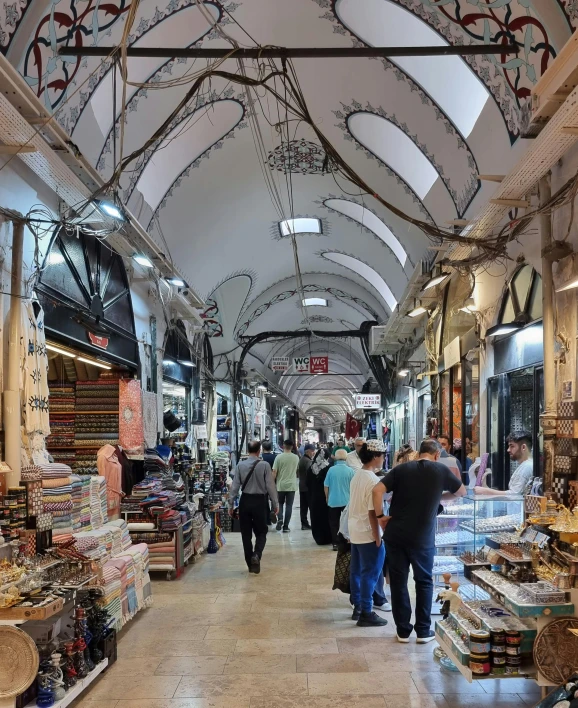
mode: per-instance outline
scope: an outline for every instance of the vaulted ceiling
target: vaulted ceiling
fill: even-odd
[[[242,3],[193,0],[141,0],[128,40],[129,46],[228,47],[221,30],[243,46],[266,45],[320,47],[518,43],[520,55],[430,58],[294,60],[294,66],[311,115],[338,152],[374,190],[407,214],[443,226],[448,220],[472,216],[496,186],[478,181],[477,174],[505,174],[525,147],[520,137],[530,90],[574,29],[577,19],[574,3],[552,0],[460,4],[459,0],[246,0]],[[356,329],[365,319],[385,322],[401,297],[412,271],[430,246],[423,233],[344,180],[338,180],[324,170],[325,156],[310,127],[290,122],[290,141],[274,126],[287,116],[263,91],[251,95],[239,85],[214,77],[209,86],[177,114],[166,133],[124,172],[120,180],[121,197],[159,245],[166,245],[190,284],[207,299],[206,320],[212,333],[214,353],[232,356],[241,335],[314,326],[318,330]],[[108,180],[120,153],[122,77],[103,59],[59,57],[56,50],[64,46],[118,45],[129,13],[130,0],[17,0],[0,8],[0,46],[85,156]],[[180,102],[190,86],[190,76],[205,67],[200,60],[134,58],[129,59],[122,155],[141,147]],[[311,351],[330,354],[330,378],[277,377],[288,395],[305,410],[341,414],[351,407],[351,394],[370,374],[356,340],[318,340]],[[299,287],[291,239],[281,232],[279,221],[299,217],[315,218],[319,227],[296,237],[303,289]],[[250,363],[265,370],[271,356],[309,350],[311,343],[259,344]],[[283,209],[276,208],[264,171],[277,191]],[[323,301],[303,310],[302,295]],[[220,68],[237,73],[238,62],[228,59]],[[247,76],[258,75],[253,62],[245,63]]]

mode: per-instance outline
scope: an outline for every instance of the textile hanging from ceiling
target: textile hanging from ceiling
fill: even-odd
[[[119,409],[120,413],[119,422],[119,433],[120,445],[128,451],[142,452],[144,448],[143,413],[143,405],[141,385],[139,380],[135,379],[121,379],[119,382]]]
[[[147,448],[153,448],[156,446],[158,427],[158,401],[157,394],[153,392],[142,391],[143,407],[143,414],[144,436],[145,444]]]
[[[22,300],[21,366],[21,386],[24,396],[24,429],[29,435],[39,433],[45,436],[50,434],[49,418],[48,385],[47,377],[48,363],[44,329],[44,312],[37,304],[38,314],[36,316],[32,300]]]

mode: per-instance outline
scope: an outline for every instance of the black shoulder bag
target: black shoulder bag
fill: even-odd
[[[244,482],[242,483],[241,488],[241,492],[244,492],[245,489],[252,476],[257,465],[261,460],[257,459],[255,463],[253,465]]]

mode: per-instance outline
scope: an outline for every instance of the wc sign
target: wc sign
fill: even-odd
[[[306,356],[302,357],[293,357],[293,366],[295,373],[314,374],[328,373],[328,356]]]

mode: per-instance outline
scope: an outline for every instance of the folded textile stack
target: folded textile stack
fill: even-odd
[[[58,450],[51,449],[49,452],[53,459],[55,463],[60,463],[65,464],[69,466],[74,470],[76,466],[76,453],[74,449],[69,451],[65,450]]]
[[[151,495],[162,491],[162,484],[157,480],[147,479],[145,478],[142,482],[138,483],[133,486],[131,497],[132,498],[140,502]]]
[[[108,520],[107,509],[106,482],[105,478],[100,476],[95,476],[90,478],[90,503],[91,525],[92,529],[98,529]]]
[[[179,512],[175,510],[167,510],[157,516],[157,524],[159,529],[165,532],[176,531],[181,525],[181,516]]]
[[[122,551],[128,550],[132,544],[132,543],[127,523],[122,519],[119,519],[108,522],[107,527],[114,526],[118,527],[121,532],[121,545]]]
[[[146,596],[144,591],[147,586],[150,588],[149,563],[149,552],[147,544],[137,544],[130,547],[122,556],[130,555],[134,562],[135,587],[137,611],[152,604],[152,599],[149,588]]]
[[[80,514],[81,530],[87,530],[91,528],[91,509],[90,505],[91,497],[90,493],[91,485],[91,477],[84,475],[79,477],[81,481],[82,489],[80,507]]]
[[[74,463],[71,465],[76,473],[80,475],[98,475],[98,470],[96,464],[96,457],[97,447],[92,450],[88,449],[79,449],[76,450]]]
[[[80,477],[76,475],[71,475],[71,485],[72,493],[71,491],[72,509],[72,522],[73,530],[77,531],[81,529],[81,515],[82,493],[82,481]]]
[[[170,541],[148,544],[150,570],[165,570],[167,567],[176,568],[176,553],[175,536],[173,535]]]
[[[85,543],[87,539],[91,539],[92,544],[95,540],[97,545],[85,553],[91,558],[111,558],[113,549],[113,534],[109,528],[104,526],[97,529],[93,529],[89,531],[82,531],[74,533],[74,537],[78,543]]]
[[[119,555],[123,551],[122,544],[122,529],[118,526],[110,523],[106,523],[102,528],[108,530],[111,534],[112,542],[111,551],[111,555],[114,557]]]
[[[46,444],[48,448],[52,447],[73,446],[75,438],[75,413],[55,413],[50,408],[50,429],[51,433],[46,439]],[[52,396],[50,400],[52,406]]]
[[[53,515],[53,536],[72,533],[73,529],[72,514],[73,504],[72,499],[71,468],[59,463],[37,465],[42,469],[43,512]]]
[[[121,587],[121,625],[125,625],[125,619],[129,614],[127,590],[127,560],[123,558],[111,558],[105,565],[105,567],[111,567],[115,568],[119,571]]]
[[[50,423],[52,428],[52,418],[54,413],[74,412],[75,406],[75,383],[63,382],[57,383],[49,383],[49,395]]]
[[[121,600],[122,592],[122,588],[120,571],[113,565],[106,563],[103,569],[103,596],[98,600],[98,604],[105,609],[114,621],[114,627],[118,632],[122,627],[122,604]]]

